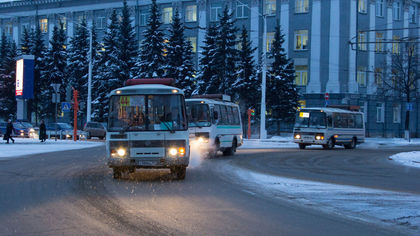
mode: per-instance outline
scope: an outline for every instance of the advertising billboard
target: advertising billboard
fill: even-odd
[[[24,55],[17,59],[16,64],[16,92],[15,94],[16,98],[25,99],[31,99],[33,98],[34,76],[34,57],[30,55]]]

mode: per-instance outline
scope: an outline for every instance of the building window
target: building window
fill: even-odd
[[[367,5],[366,1],[368,0],[357,0],[359,1],[358,4],[359,2],[358,11],[360,13],[367,13]]]
[[[375,78],[375,83],[377,87],[382,88],[383,86],[383,73],[382,68],[377,68],[376,67],[374,76]]]
[[[309,0],[296,0],[295,5],[295,13],[305,13],[309,12]]]
[[[385,16],[384,15],[384,3],[385,5],[384,1],[386,0],[376,0],[376,16],[381,17]]]
[[[367,49],[366,38],[367,40],[367,33],[365,32],[359,32],[358,39],[358,49],[361,50],[366,51]]]
[[[25,28],[29,33],[29,23],[22,23],[21,26],[21,32],[24,32]]]
[[[197,5],[188,5],[190,6],[186,6],[185,11],[185,21],[188,22],[196,22],[197,20]]]
[[[83,14],[78,16],[77,19],[78,24],[82,24],[83,21],[86,21],[86,16],[83,12]],[[118,21],[121,22],[121,21],[122,20]]]
[[[235,48],[240,51],[241,49],[242,51],[242,47],[241,34],[237,34],[236,37],[236,41]]]
[[[376,35],[375,50],[377,52],[383,52],[384,50],[383,37],[383,33],[378,33],[377,31]]]
[[[307,50],[308,48],[308,30],[297,30],[299,31],[295,31],[295,50]]]
[[[366,67],[360,66],[359,65],[357,72],[357,83],[360,85],[358,86],[365,87],[366,85]]]
[[[42,33],[47,33],[48,31],[48,19],[43,18],[45,19],[40,19],[39,22],[39,26]]]
[[[166,7],[162,9],[162,20],[163,24],[170,24],[172,23],[173,13],[173,8],[171,7]]]
[[[264,0],[264,14],[269,15],[275,15],[276,13],[276,0]]]
[[[11,36],[13,33],[13,27],[12,23],[7,23],[5,26],[5,34]]]
[[[144,11],[140,13],[139,20],[140,21],[139,24],[141,26],[146,26],[147,24],[148,19],[149,15],[147,11]]]
[[[96,25],[97,29],[104,29],[106,26],[105,17],[98,17],[96,21]]]
[[[384,103],[377,103],[376,108],[377,113],[376,122],[379,123],[384,123],[385,113],[385,107]]]
[[[394,104],[393,107],[393,123],[400,123],[401,121],[401,105],[399,104]]]
[[[240,2],[239,1],[236,7],[236,14],[237,18],[247,18],[248,16],[248,5],[244,3]]]
[[[63,30],[67,30],[67,18],[65,17],[60,17],[57,22],[58,26],[60,23],[61,22],[63,29]]]
[[[269,52],[271,50],[272,44],[274,40],[275,33],[273,32],[269,32],[267,33],[266,44],[266,52]]]
[[[213,21],[218,21],[220,17],[221,11],[222,13],[222,8],[220,4],[213,4],[211,5],[210,20]]]
[[[197,49],[197,37],[189,37],[185,38],[191,43],[192,48],[192,52],[195,53],[196,53]]]
[[[400,20],[401,16],[401,2],[399,1],[394,1],[393,4],[393,19],[396,20]]]
[[[395,54],[399,54],[400,52],[399,41],[400,43],[400,38],[399,36],[395,36],[394,34],[393,38],[392,49],[392,53]]]
[[[295,78],[295,84],[299,86],[306,86],[308,81],[308,67],[306,66],[295,66],[296,77]]]
[[[409,22],[414,24],[416,23],[417,13],[417,6],[415,5],[410,5],[409,10]]]

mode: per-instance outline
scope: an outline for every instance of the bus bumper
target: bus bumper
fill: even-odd
[[[123,158],[116,158],[110,157],[108,160],[108,166],[111,168],[117,167],[126,168],[130,168],[128,167],[135,168],[169,168],[175,166],[188,166],[189,162],[189,155],[184,157],[167,157],[155,158],[157,157],[147,158],[144,157],[138,158],[127,157]]]

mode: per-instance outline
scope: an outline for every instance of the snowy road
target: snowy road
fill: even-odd
[[[99,235],[241,235],[314,235],[383,235],[414,234],[402,226],[383,225],[356,219],[291,202],[293,198],[285,199],[260,193],[240,177],[232,178],[216,170],[220,165],[229,166],[263,174],[332,184],[349,185],[378,190],[402,192],[408,194],[420,194],[420,171],[416,168],[405,168],[387,159],[388,156],[401,151],[401,149],[375,150],[335,150],[331,151],[287,149],[277,150],[242,150],[234,157],[224,157],[196,162],[200,164],[188,169],[186,181],[173,180],[168,171],[141,171],[129,176],[129,179],[116,181],[111,178],[111,171],[106,167],[104,157],[104,146],[89,149],[33,155],[29,158],[21,158],[0,161],[0,221],[1,235],[22,235],[26,234],[47,235],[78,235],[82,234]]]

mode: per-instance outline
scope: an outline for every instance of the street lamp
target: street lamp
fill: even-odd
[[[263,54],[262,57],[262,73],[261,94],[261,101],[260,128],[260,139],[264,139],[267,137],[266,126],[265,127],[266,121],[266,70],[267,72],[266,65],[266,51],[267,49],[265,45],[267,40],[267,26],[266,15],[262,14],[258,11],[256,11],[259,16],[263,18],[263,37],[262,50]],[[252,10],[255,10],[251,8],[246,4],[242,3],[240,0],[235,0],[239,3],[245,6],[252,11]]]

